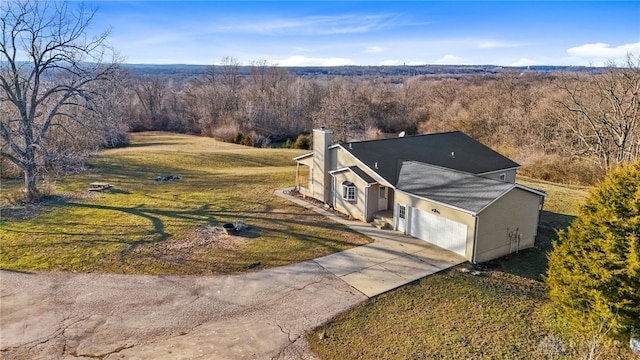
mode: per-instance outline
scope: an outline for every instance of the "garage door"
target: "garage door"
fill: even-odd
[[[415,208],[411,208],[409,223],[409,235],[422,239],[459,254],[465,257],[466,251],[467,225],[453,221],[444,217],[429,213]]]

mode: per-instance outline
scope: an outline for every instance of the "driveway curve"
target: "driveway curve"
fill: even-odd
[[[0,271],[0,358],[7,359],[309,359],[315,358],[309,349],[304,333],[368,298],[313,261],[300,263],[246,274],[215,276],[164,276],[52,273],[35,273]]]

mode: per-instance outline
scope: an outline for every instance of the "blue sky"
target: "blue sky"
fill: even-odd
[[[89,5],[99,8],[93,26],[96,31],[111,27],[110,42],[116,47],[127,63],[164,64],[218,64],[223,57],[233,57],[243,64],[266,60],[272,65],[293,66],[458,64],[485,64],[509,66],[542,65],[604,65],[611,60],[622,63],[627,52],[640,56],[640,1],[606,2],[551,1],[447,2],[423,1],[345,1],[341,2],[319,1],[254,2],[188,1],[88,1]]]

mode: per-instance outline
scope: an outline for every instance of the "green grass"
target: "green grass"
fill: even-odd
[[[537,247],[482,265],[482,275],[476,276],[458,271],[468,264],[433,275],[374,298],[351,309],[310,333],[308,338],[314,352],[324,359],[547,359],[584,359],[587,350],[584,343],[569,340],[554,321],[552,309],[542,277],[547,267],[546,255],[556,237],[555,230],[566,227],[575,217],[578,206],[586,197],[590,188],[560,185],[520,177],[517,182],[548,192],[542,217]],[[608,347],[601,349],[601,359],[633,359],[623,348]]]
[[[290,159],[302,152],[288,149],[255,149],[199,137],[161,133],[134,134],[131,147],[103,151],[90,159],[88,173],[64,177],[55,181],[57,197],[40,206],[15,207],[3,206],[0,233],[0,268],[26,270],[163,274],[209,274],[242,272],[251,269],[278,266],[310,259],[369,242],[368,238],[273,195],[274,189],[294,185],[295,163]],[[225,222],[243,221],[251,227],[236,238],[204,231],[206,225],[219,226]],[[114,186],[111,192],[91,193],[86,190],[92,181],[106,181]],[[2,182],[2,196],[6,197],[22,185],[18,182]],[[178,181],[156,182],[155,177],[169,174],[182,176]]]

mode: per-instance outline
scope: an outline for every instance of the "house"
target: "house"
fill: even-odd
[[[546,193],[515,183],[516,173],[520,166],[516,163],[459,131],[332,144],[332,131],[323,128],[313,130],[313,152],[297,157],[296,188],[304,195],[321,201],[352,218],[367,222],[384,220],[394,230],[427,241],[465,256],[471,263],[481,263],[534,246],[540,214]]]

